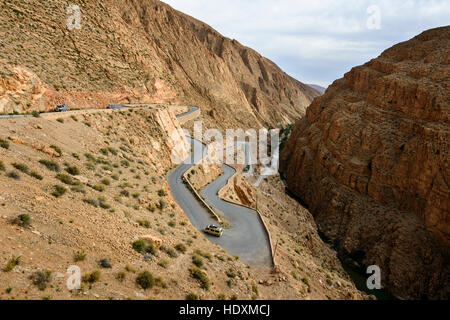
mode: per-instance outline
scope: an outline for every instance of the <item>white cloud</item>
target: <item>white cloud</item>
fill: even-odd
[[[181,11],[207,23],[227,37],[233,38],[261,53],[280,65],[288,73],[304,82],[330,83],[341,76],[353,66],[357,65],[377,56],[384,50],[396,43],[406,40],[427,29],[448,24],[450,13],[450,1],[446,0],[272,0],[230,0],[226,1],[212,0],[164,0],[168,4]],[[381,15],[381,30],[370,30],[366,27],[369,16],[366,9],[372,5],[379,6]]]

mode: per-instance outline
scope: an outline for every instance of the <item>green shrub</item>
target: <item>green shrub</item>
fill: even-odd
[[[200,269],[197,267],[193,267],[188,271],[190,271],[191,277],[198,280],[202,289],[208,290],[209,289],[211,284],[209,279],[205,272],[204,272]]]
[[[158,265],[164,268],[167,268],[169,264],[168,260],[164,259],[161,259],[158,263]]]
[[[64,123],[64,119],[62,118],[57,118],[56,120],[61,123]]]
[[[137,220],[137,222],[141,227],[150,228],[150,222],[147,220]]]
[[[173,229],[176,225],[176,222],[173,220],[172,220],[168,222],[168,226],[172,227]]]
[[[167,203],[164,199],[160,199],[159,202],[159,208],[162,210],[166,208],[167,207]]]
[[[30,174],[30,176],[38,180],[43,180],[43,176],[39,174],[39,173],[35,171],[31,171]]]
[[[198,300],[199,300],[199,299],[198,295],[197,295],[193,293],[189,293],[186,297],[186,300],[192,300],[190,301]]]
[[[75,121],[77,122],[78,120],[78,118],[74,115],[72,115],[71,118]]]
[[[45,166],[48,170],[56,172],[60,172],[60,168],[59,164],[53,161],[45,160],[46,159],[42,159],[38,162],[41,164]]]
[[[106,178],[105,178],[101,180],[101,184],[108,186],[111,184],[110,180]]]
[[[5,140],[0,138],[0,147],[5,149],[9,149],[9,142]]]
[[[127,190],[122,190],[120,193],[122,196],[129,197],[130,195],[129,191]]]
[[[66,168],[66,171],[70,174],[76,176],[80,174],[80,171],[78,167],[74,166],[70,166]]]
[[[76,153],[72,153],[72,157],[73,157],[78,160],[80,160],[80,155]]]
[[[158,191],[158,196],[163,197],[167,195],[166,191],[162,189],[161,189],[159,190]]]
[[[237,275],[236,271],[233,269],[231,268],[226,271],[226,275],[230,278],[235,278]]]
[[[144,271],[139,274],[136,279],[136,283],[142,288],[145,290],[150,289],[154,286],[155,282],[155,280],[153,276],[150,272],[146,271]]]
[[[141,240],[137,240],[133,242],[132,246],[134,250],[140,253],[144,252],[146,245],[145,241]]]
[[[55,185],[54,187],[54,191],[51,193],[54,197],[58,198],[64,195],[67,191],[67,189],[63,186],[59,185]]]
[[[16,257],[13,257],[6,265],[2,270],[5,272],[9,272],[13,270],[18,264],[19,266],[20,260],[20,256]]]
[[[83,261],[85,260],[87,255],[84,250],[83,250],[76,252],[74,255],[74,261],[77,262]]]
[[[149,246],[145,246],[144,252],[147,253],[151,253],[149,254],[156,255],[157,253],[157,249],[152,245],[147,245]]]
[[[120,271],[117,275],[117,279],[121,282],[123,282],[126,278],[126,272],[124,271]]]
[[[124,159],[123,161],[122,159],[120,163],[122,167],[128,168],[130,165],[128,161]]]
[[[7,173],[7,177],[17,180],[21,179],[20,178],[20,176],[17,172],[13,171],[9,171],[11,172]]]
[[[80,183],[79,181],[74,179],[70,176],[66,174],[60,173],[61,174],[57,174],[56,177],[57,179],[66,184],[69,185],[73,186],[80,185]]]
[[[32,274],[30,278],[31,279],[33,284],[35,285],[42,291],[46,289],[51,280],[51,271],[47,270],[39,270]]]
[[[13,223],[22,227],[29,227],[31,223],[31,218],[29,214],[19,214],[13,221]]]
[[[33,110],[35,111],[31,111],[33,112],[31,113],[33,117],[38,118],[40,117],[40,112],[36,110]]]
[[[49,147],[53,149],[60,155],[58,156],[62,156],[62,151],[58,146],[52,145]]]
[[[73,192],[85,194],[86,192],[82,186],[80,185],[76,186],[71,187],[71,189]]]
[[[0,160],[0,171],[5,171],[5,166],[3,162],[3,161]]]
[[[85,283],[90,283],[92,284],[98,282],[100,279],[101,275],[100,271],[96,270],[88,274],[84,275],[82,281]]]
[[[117,149],[110,147],[108,147],[108,151],[112,154],[116,156],[118,153]]]
[[[83,200],[84,202],[93,206],[97,208],[97,207],[101,207],[103,209],[107,209],[105,210],[112,208],[110,207],[112,206],[107,203],[105,198],[101,197],[97,198],[99,199],[85,199]]]
[[[176,245],[175,248],[178,251],[182,253],[185,253],[187,250],[186,246],[182,243],[180,243]]]
[[[174,258],[178,257],[178,255],[174,249],[170,247],[163,246],[159,249],[162,251],[166,253],[169,257]]]
[[[201,267],[204,265],[203,260],[199,255],[194,254],[192,258],[192,260],[193,264],[200,268]]]
[[[29,172],[29,169],[27,165],[22,163],[13,163],[12,166],[18,170],[26,174],[30,173]]]
[[[109,154],[109,150],[106,148],[101,148],[100,151],[103,155],[108,156]]]
[[[93,185],[95,186],[91,186],[91,188],[99,192],[103,192],[105,190],[105,186],[103,185]]]

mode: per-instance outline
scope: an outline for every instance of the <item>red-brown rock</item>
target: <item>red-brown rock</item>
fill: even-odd
[[[436,298],[448,296],[449,284],[450,220],[449,210],[450,163],[450,26],[427,31],[409,41],[397,45],[385,51],[380,57],[352,70],[342,79],[335,81],[322,97],[316,98],[307,111],[307,116],[297,123],[281,155],[281,170],[287,180],[289,189],[308,205],[325,236],[334,242],[342,255],[352,258],[362,265],[380,265],[384,285],[394,294],[403,298]]]

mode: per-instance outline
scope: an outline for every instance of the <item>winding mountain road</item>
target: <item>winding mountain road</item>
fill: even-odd
[[[222,217],[231,224],[231,228],[225,230],[223,236],[219,238],[205,234],[205,237],[210,241],[224,248],[230,254],[239,256],[240,260],[249,265],[260,267],[273,267],[272,260],[272,255],[269,238],[259,215],[257,212],[248,208],[227,202],[218,197],[218,193],[227,183],[230,177],[234,175],[235,169],[225,164],[221,166],[224,174],[200,191],[201,195],[210,206],[216,211],[221,213]],[[187,160],[169,173],[167,180],[171,190],[172,195],[177,203],[179,204],[193,225],[200,231],[210,224],[217,224],[217,221],[212,217],[210,213],[197,199],[183,182],[183,175],[202,159],[207,147],[200,142],[189,137],[187,137],[190,141],[194,151]],[[196,110],[191,110],[186,113],[177,116],[182,117]]]

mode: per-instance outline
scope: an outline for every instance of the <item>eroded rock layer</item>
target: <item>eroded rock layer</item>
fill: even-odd
[[[281,170],[285,176],[290,190],[308,205],[325,236],[333,241],[343,257],[351,258],[361,267],[375,264],[381,267],[384,286],[396,296],[404,298],[436,298],[448,296],[449,282],[450,217],[449,213],[450,159],[450,39],[450,26],[427,31],[409,41],[397,45],[385,51],[380,57],[353,69],[342,79],[335,81],[322,97],[316,98],[307,111],[306,117],[297,123],[281,155]]]
[[[53,109],[55,104],[69,104],[74,108],[97,108],[112,103],[147,102],[197,105],[201,107],[206,118],[219,126],[235,126],[256,127],[291,122],[304,115],[306,108],[319,92],[290,77],[273,63],[253,50],[223,36],[207,25],[184,14],[159,1],[123,0],[85,1],[79,4],[80,14],[80,28],[69,29],[66,22],[76,16],[65,13],[68,6],[67,1],[53,0],[38,2],[30,0],[8,0],[0,3],[0,113],[21,112]]]

